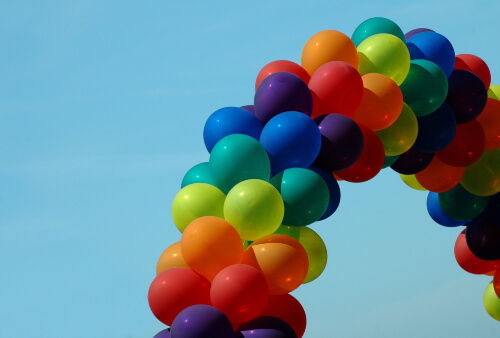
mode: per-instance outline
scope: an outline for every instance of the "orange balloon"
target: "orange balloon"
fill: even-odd
[[[430,191],[440,193],[448,191],[455,187],[459,183],[463,176],[466,167],[455,167],[448,165],[441,161],[438,157],[434,156],[431,163],[422,171],[415,174],[417,181],[426,189]]]
[[[388,127],[394,123],[400,115],[403,107],[403,95],[398,85],[390,78],[382,74],[374,73],[369,73],[362,76],[364,90],[361,103],[355,112],[350,116],[353,120],[368,127],[373,130],[377,131]]]
[[[476,119],[481,125],[485,134],[486,139],[486,143],[485,150],[492,150],[500,147],[500,101],[491,98],[487,98],[487,103],[485,107],[482,112]]]
[[[484,273],[484,275],[491,276],[493,277],[495,275],[496,271],[497,270],[494,270],[487,273]]]
[[[205,216],[197,219],[190,223],[183,232],[181,239],[181,246],[182,254],[187,264],[195,271],[206,277],[207,279],[212,280],[219,271],[230,265],[239,263],[243,255],[243,243],[236,229],[229,223],[223,219],[213,216]]]
[[[355,45],[349,37],[343,33],[335,30],[324,30],[313,35],[306,43],[302,51],[301,62],[303,68],[311,75],[322,65],[331,61],[343,61],[351,64],[354,68],[358,68],[358,53]]]
[[[273,234],[264,237],[254,242],[248,247],[243,256],[242,263],[250,265],[261,271],[267,281],[271,295],[277,295],[289,293],[299,287],[306,278],[309,268],[309,263],[307,254],[303,246],[295,239],[289,236],[280,234]]]
[[[175,267],[184,267],[188,268],[188,265],[183,258],[180,246],[180,241],[174,243],[165,249],[163,253],[159,257],[156,268],[156,273],[157,275],[166,270]]]

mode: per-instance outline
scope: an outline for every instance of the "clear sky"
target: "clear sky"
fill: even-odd
[[[310,36],[324,29],[337,29],[350,36],[360,22],[378,15],[394,20],[404,32],[425,26],[442,34],[451,41],[457,54],[470,53],[481,57],[490,67],[493,84],[500,84],[499,0],[409,1],[208,1],[0,1],[0,279],[0,337],[151,337],[165,327],[149,312],[147,290],[155,275],[155,265],[163,249],[181,238],[171,219],[170,207],[185,172],[194,165],[209,159],[201,137],[205,121],[212,112],[226,106],[252,105],[256,74],[267,63],[282,58],[300,63],[301,49]],[[488,316],[481,301],[490,277],[469,275],[456,264],[453,253],[454,242],[461,229],[440,227],[431,220],[426,211],[426,193],[409,189],[390,168],[371,181],[359,184],[341,182],[342,200],[338,211],[329,219],[312,225],[328,245],[329,259],[324,275],[292,293],[303,305],[309,319],[305,337],[498,337],[500,324]]]

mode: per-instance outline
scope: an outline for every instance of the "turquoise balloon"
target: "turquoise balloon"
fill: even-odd
[[[181,189],[188,185],[195,183],[204,183],[209,184],[215,186],[215,183],[211,177],[209,163],[207,162],[203,162],[196,165],[189,170],[185,175],[183,179],[181,185]]]
[[[327,209],[330,196],[328,186],[321,176],[311,170],[303,168],[290,168],[281,172],[273,177],[270,182],[280,193],[285,206],[285,212],[282,224],[289,226],[305,226],[313,223],[321,218]]]
[[[225,137],[216,144],[212,150],[209,161],[210,173],[215,185],[226,194],[237,184],[248,179],[257,179],[265,181],[269,181],[271,172],[271,168],[269,158],[266,151],[260,143],[252,137],[241,134],[234,134]]]
[[[386,18],[380,17],[375,17],[366,20],[359,25],[355,30],[351,38],[354,43],[356,47],[364,40],[369,37],[376,34],[384,33],[393,35],[406,42],[405,36],[403,32],[399,26],[394,22]]]

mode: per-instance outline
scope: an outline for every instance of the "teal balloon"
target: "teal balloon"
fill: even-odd
[[[207,162],[203,162],[196,165],[189,170],[185,175],[183,179],[181,185],[181,189],[188,185],[195,183],[204,183],[209,184],[215,186],[215,183],[211,177],[209,163]]]
[[[354,43],[356,47],[364,40],[369,37],[377,34],[384,33],[393,35],[397,37],[406,43],[405,35],[399,26],[394,22],[386,18],[380,17],[375,17],[366,20],[359,25],[355,30],[351,38]]]
[[[216,187],[217,187],[226,194],[237,184],[248,179],[257,179],[269,181],[271,173],[271,168],[269,158],[266,151],[260,143],[252,137],[242,134],[234,134],[225,137],[218,141],[212,150],[209,161],[210,173]]]
[[[438,195],[439,204],[443,212],[450,218],[461,221],[466,221],[474,218],[480,215],[485,209],[489,201],[489,197],[477,196],[472,194],[463,188],[461,184],[459,184],[452,189],[446,192],[440,193]]]
[[[436,64],[430,61],[422,59],[411,60],[409,73],[400,87],[403,97],[404,102],[408,104],[417,117],[428,115],[435,111],[442,105],[446,98],[448,93],[448,80],[442,69]]]
[[[272,178],[270,182],[281,194],[285,207],[285,212],[282,224],[288,226],[306,226],[320,219],[328,208],[330,195],[328,187],[326,183],[321,176],[311,170],[303,168],[289,168],[279,173]]]
[[[400,156],[401,155],[397,155],[395,156],[385,156],[383,167],[382,167],[383,169],[388,167],[395,163]]]

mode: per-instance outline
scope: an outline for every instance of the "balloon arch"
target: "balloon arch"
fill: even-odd
[[[455,256],[459,265],[468,273],[494,276],[484,294],[484,307],[491,317],[500,320],[500,85],[490,85],[491,77],[487,64],[477,56],[469,54],[456,55],[453,46],[446,37],[432,30],[419,28],[405,34],[393,21],[379,17],[366,20],[357,27],[351,38],[336,30],[324,30],[311,37],[302,50],[301,65],[283,59],[266,64],[256,77],[254,105],[220,108],[206,120],[203,136],[210,160],[195,166],[186,173],[172,206],[173,221],[182,234],[180,240],[167,248],[158,260],[156,275],[150,286],[148,296],[151,311],[163,323],[170,327],[158,333],[156,337],[190,338],[201,337],[302,337],[306,328],[306,314],[300,303],[288,293],[320,276],[326,265],[327,250],[320,236],[307,226],[332,215],[340,203],[340,190],[337,181],[362,182],[369,180],[387,166],[397,172],[409,187],[428,191],[427,208],[432,220],[445,227],[466,226],[455,242]]]

